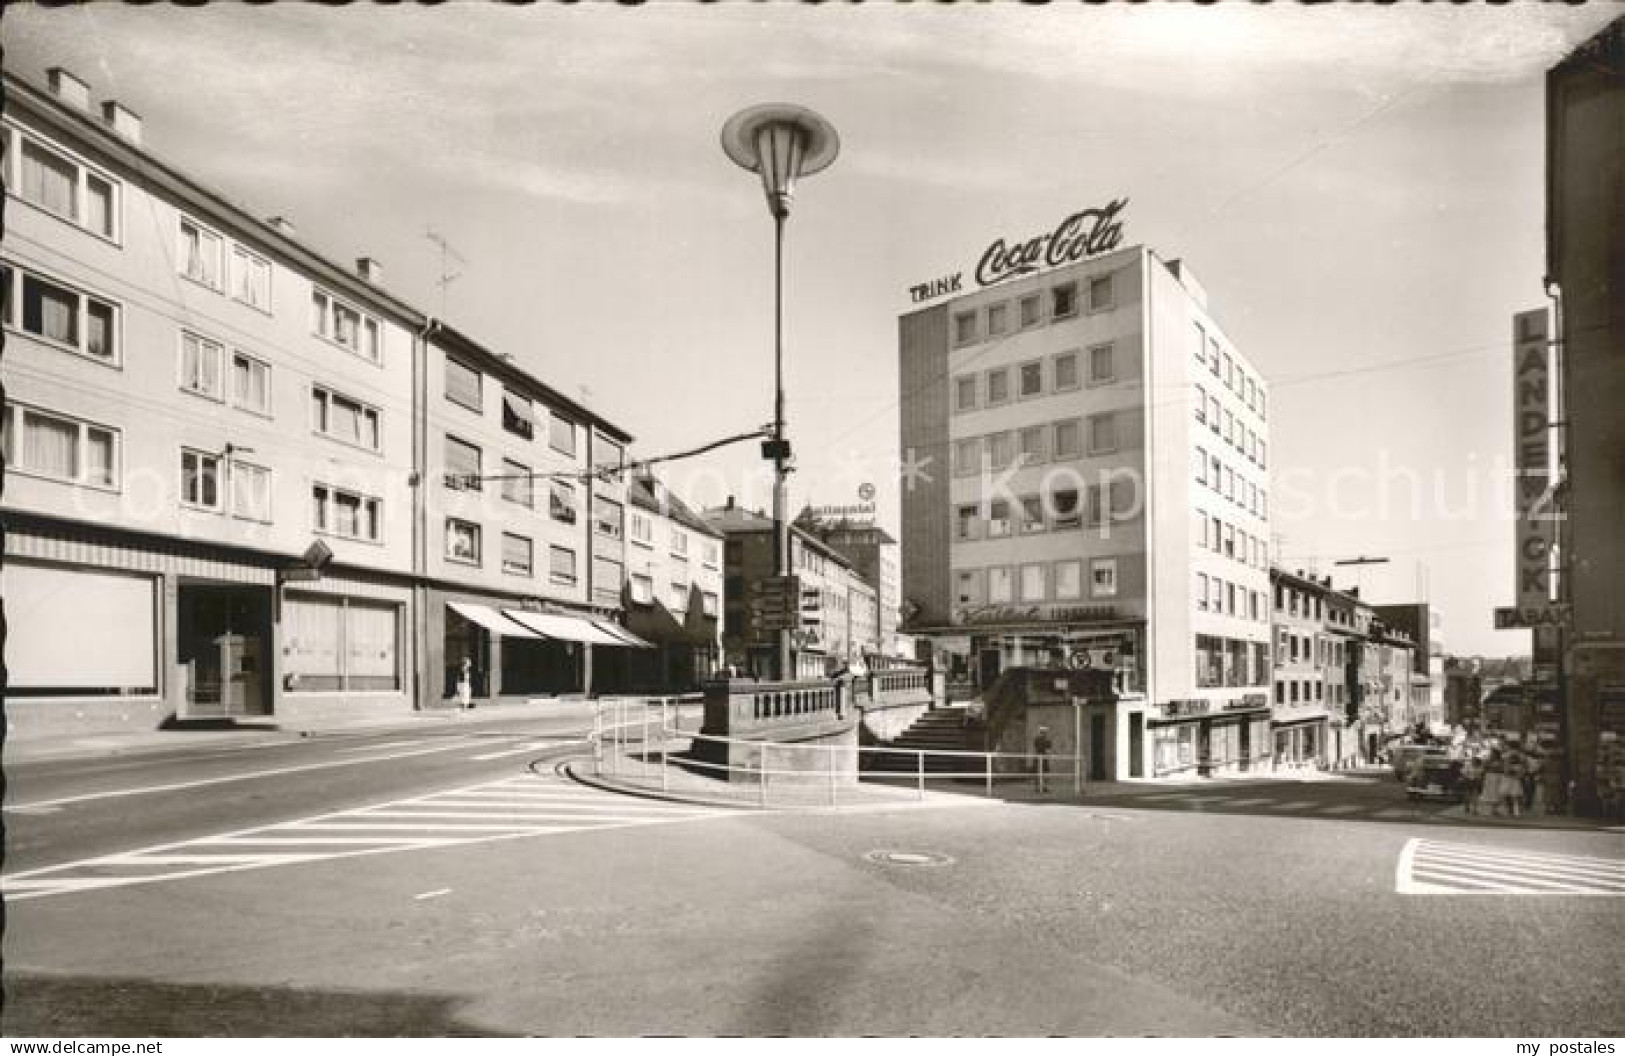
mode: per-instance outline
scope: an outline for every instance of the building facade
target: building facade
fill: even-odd
[[[1547,132],[1546,288],[1557,307],[1557,427],[1560,572],[1556,599],[1570,606],[1569,626],[1547,630],[1555,639],[1549,652],[1537,640],[1535,681],[1541,689],[1549,680],[1547,656],[1561,661],[1554,689],[1561,709],[1543,735],[1563,748],[1559,755],[1579,811],[1596,811],[1607,788],[1625,796],[1625,590],[1625,534],[1619,526],[1625,501],[1625,373],[1625,193],[1625,23],[1617,19],[1548,72],[1546,86]]]
[[[875,643],[873,651],[887,657],[899,657],[898,632],[901,602],[901,584],[896,542],[885,530],[875,525],[842,518],[826,521],[808,510],[797,518],[797,525],[840,554],[863,581],[873,588],[876,594],[877,624],[874,631],[854,630],[854,637],[868,648],[868,643]]]
[[[902,526],[904,632],[928,637],[944,666],[984,689],[1008,666],[1109,666],[1118,673],[1119,700],[1089,733],[1108,741],[1113,776],[1240,770],[1268,757],[1271,686],[1267,389],[1261,375],[1224,335],[1189,267],[1137,246],[1007,281],[907,314],[900,319],[901,444],[904,464],[932,467],[904,485]]]
[[[798,525],[789,526],[791,572],[799,582],[799,628],[792,632],[792,678],[821,678],[836,671],[862,664],[880,649],[879,595],[841,553]],[[758,614],[752,603],[753,587],[774,575],[772,520],[762,514],[737,507],[730,498],[725,506],[704,511],[704,520],[724,536],[724,619],[723,638],[725,661],[742,672],[763,677],[772,669],[773,636],[759,626]]]
[[[584,526],[613,516],[622,486],[607,478],[582,499],[582,526],[555,526],[508,487],[450,488],[445,481],[467,469],[451,439],[481,448],[476,476],[489,479],[510,459],[534,469],[586,470],[600,454],[615,462],[628,436],[443,327],[385,289],[375,260],[343,268],[310,248],[284,219],[259,220],[169,164],[143,144],[141,118],[115,100],[93,108],[90,88],[66,70],[52,69],[45,90],[6,76],[4,303],[5,562],[0,581],[7,616],[8,712],[12,736],[157,726],[169,718],[257,717],[292,722],[334,714],[394,714],[441,703],[465,656],[488,694],[517,656],[456,629],[449,602],[460,599],[514,635],[553,646],[581,624],[555,624],[552,635],[512,624],[495,609],[572,608],[610,625],[620,610],[619,537]],[[576,453],[566,457],[504,432],[496,390],[504,385],[573,420],[581,435]],[[546,548],[574,547],[574,579],[564,584],[541,571]],[[453,356],[486,379],[479,400],[458,402]],[[553,664],[531,660],[531,692],[588,686],[533,669]],[[634,647],[600,626],[604,648]]]
[[[1344,644],[1326,628],[1334,608],[1328,604],[1329,584],[1312,577],[1272,568],[1273,620],[1275,640],[1272,727],[1276,765],[1325,764],[1337,758],[1330,736],[1334,719],[1341,726],[1342,714],[1336,690],[1342,687],[1341,666],[1337,660]]]
[[[1420,724],[1437,734],[1443,734],[1447,729],[1445,698],[1445,640],[1440,611],[1427,602],[1375,605],[1375,612],[1385,625],[1404,634],[1414,645],[1411,696],[1407,709],[1407,721],[1413,726]]]

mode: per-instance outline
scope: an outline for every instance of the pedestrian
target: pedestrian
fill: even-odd
[[[1477,813],[1479,798],[1483,792],[1484,772],[1483,765],[1476,753],[1468,752],[1463,761],[1461,782],[1462,781],[1464,813],[1472,816]]]
[[[1481,803],[1488,803],[1491,809],[1491,816],[1498,816],[1501,808],[1502,794],[1502,785],[1505,778],[1505,763],[1499,748],[1492,748],[1484,768]]]
[[[1524,778],[1526,771],[1525,757],[1520,749],[1512,746],[1507,753],[1505,759],[1505,776],[1502,791],[1503,802],[1512,818],[1521,816],[1524,791]]]
[[[1525,757],[1525,769],[1522,781],[1522,807],[1525,812],[1533,813],[1537,793],[1541,787],[1541,775],[1543,764],[1541,754],[1537,751],[1531,750]]]
[[[1040,726],[1037,731],[1033,746],[1035,758],[1035,770],[1037,789],[1041,794],[1047,791],[1047,774],[1049,762],[1048,758],[1052,748],[1052,743],[1047,726]]]
[[[456,694],[459,706],[463,711],[472,708],[472,660],[466,656],[461,661],[460,673],[456,688]]]

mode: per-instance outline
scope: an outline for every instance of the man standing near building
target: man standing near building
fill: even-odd
[[[1035,770],[1037,789],[1041,794],[1047,791],[1047,775],[1050,753],[1052,749],[1052,743],[1047,726],[1040,726],[1037,731],[1034,742]]]

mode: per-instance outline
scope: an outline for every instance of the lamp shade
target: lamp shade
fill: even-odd
[[[829,122],[809,109],[791,104],[761,104],[736,113],[723,127],[721,139],[724,151],[737,165],[760,174],[770,209],[776,218],[788,215],[793,196],[795,179],[821,171],[834,161],[839,151],[839,136]]]

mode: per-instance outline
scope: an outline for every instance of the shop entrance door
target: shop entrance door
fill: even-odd
[[[178,586],[176,672],[181,688],[177,718],[185,720],[249,717],[271,714],[270,664],[266,647],[271,635],[272,599],[270,587],[181,582]]]
[[[978,689],[986,689],[992,686],[997,680],[1001,672],[1001,652],[997,647],[989,649],[984,647],[979,654],[979,666]]]
[[[1129,716],[1129,777],[1134,778],[1143,777],[1143,757],[1144,719],[1142,713],[1134,713]]]
[[[1100,714],[1093,714],[1090,719],[1089,751],[1090,761],[1090,779],[1098,781],[1106,779],[1106,756],[1107,716]]]

